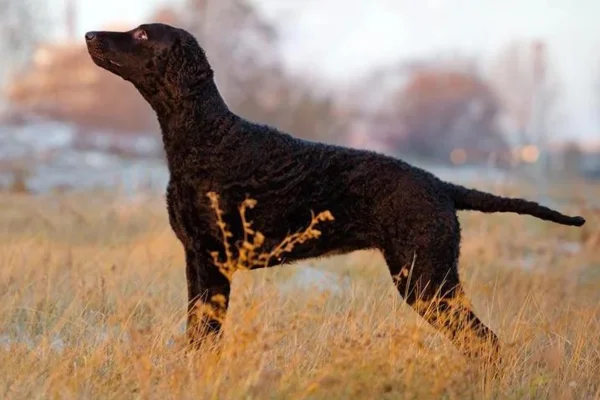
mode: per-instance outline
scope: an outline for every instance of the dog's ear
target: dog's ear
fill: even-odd
[[[177,37],[174,41],[171,47],[164,65],[164,74],[167,81],[171,84],[176,86],[181,95],[186,96],[192,94],[197,86],[201,84],[207,79],[212,78],[212,70],[208,62],[204,51],[194,39]]]
[[[175,83],[177,77],[181,72],[182,66],[186,61],[182,47],[181,38],[177,37],[174,41],[170,48],[158,57],[160,61],[160,65],[158,65],[159,70],[165,77],[169,83]]]

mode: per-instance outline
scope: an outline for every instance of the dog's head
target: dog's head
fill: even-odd
[[[132,83],[145,95],[168,90],[172,92],[180,92],[189,90],[200,80],[213,74],[204,52],[192,34],[182,29],[160,23],[142,24],[133,30],[123,32],[103,31],[93,31],[85,33],[85,38],[89,54],[96,65],[111,72]]]

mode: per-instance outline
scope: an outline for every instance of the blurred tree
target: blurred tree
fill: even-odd
[[[582,151],[579,145],[576,141],[569,141],[565,146],[562,152],[562,171],[563,175],[567,178],[574,178],[578,177],[581,173],[582,163],[583,156]]]
[[[507,132],[510,140],[516,145],[520,146],[532,144],[539,147],[541,151],[548,141],[553,118],[557,116],[556,108],[559,92],[559,86],[555,72],[550,68],[545,44],[539,40],[529,42],[513,42],[500,52],[494,61],[491,70],[491,83],[501,100],[503,112],[506,112],[514,127],[513,132]]]
[[[534,165],[531,169],[532,176],[536,181],[539,192],[544,194],[549,183],[547,179],[549,170],[554,168],[550,164],[552,160],[548,151],[548,143],[551,135],[551,131],[557,124],[557,102],[559,94],[559,88],[556,71],[551,68],[548,58],[546,44],[538,39],[533,41],[512,42],[497,56],[491,70],[491,81],[502,102],[502,107],[512,128],[505,132],[513,145],[521,147],[521,151],[514,152],[522,156],[513,160],[519,162],[524,161]],[[535,157],[525,158],[523,150],[528,148],[535,152]]]
[[[3,86],[7,77],[20,69],[31,59],[33,52],[41,37],[43,30],[42,24],[44,19],[43,7],[45,2],[44,0],[0,0],[0,57],[4,60],[0,64],[0,86]]]
[[[598,124],[598,130],[600,133],[600,62],[598,62],[596,66],[596,71],[597,69],[594,85],[595,102],[596,116],[596,121]]]
[[[349,120],[338,112],[338,106],[334,98],[330,95],[317,92],[304,77],[290,77],[281,67],[275,67],[259,70],[263,75],[258,77],[259,81],[270,82],[272,89],[264,91],[259,90],[253,95],[244,96],[244,102],[237,105],[240,112],[252,119],[264,123],[269,123],[284,131],[305,139],[329,142],[342,142],[349,127]]]
[[[267,23],[248,0],[187,0],[181,17],[184,27],[196,35],[205,50],[215,70],[217,83],[228,99],[233,102],[241,102],[245,101],[244,97],[251,96],[263,87],[264,82],[259,82],[263,76],[261,69],[277,66],[278,46],[276,33],[272,26]]]
[[[158,22],[167,24],[171,25],[175,25],[178,23],[179,17],[178,13],[170,7],[166,6],[163,6],[156,9],[149,20],[154,22]]]
[[[506,142],[496,127],[495,120],[500,106],[492,91],[485,82],[481,80],[473,70],[463,67],[459,68],[442,65],[421,66],[410,74],[407,85],[395,95],[393,102],[397,104],[396,111],[407,132],[406,136],[399,145],[414,155],[457,164],[485,161],[493,153],[505,153],[508,149]]]
[[[195,34],[206,51],[215,71],[215,78],[218,85],[230,107],[248,119],[269,124],[303,138],[330,142],[338,140],[346,125],[336,113],[335,103],[330,95],[320,93],[305,79],[290,76],[282,64],[277,32],[271,24],[260,14],[250,0],[186,0],[181,17],[183,26]]]

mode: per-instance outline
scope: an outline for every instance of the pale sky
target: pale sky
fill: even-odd
[[[179,0],[80,0],[76,0],[78,5],[78,31],[81,37],[86,31],[93,30],[98,30],[107,24],[116,21],[130,22],[135,25],[143,22],[144,18],[148,16],[156,7],[166,3],[177,3]],[[63,8],[64,0],[51,0],[57,7],[57,12],[62,12]]]
[[[592,85],[600,81],[600,0],[324,0],[254,0],[269,17],[277,17],[283,40],[285,58],[290,66],[339,83],[354,79],[371,68],[416,56],[426,56],[452,49],[483,56],[485,62],[512,39],[538,37],[547,41],[552,60],[562,82],[563,103],[561,109],[564,116],[560,129],[563,136],[600,138],[600,123]],[[163,4],[174,4],[181,0],[79,0],[78,33],[101,28],[111,22],[130,23],[132,27],[144,22],[154,7]],[[52,0],[61,11],[62,0]]]

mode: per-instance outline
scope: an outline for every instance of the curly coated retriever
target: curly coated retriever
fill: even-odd
[[[564,225],[581,226],[586,222],[582,217],[570,217],[528,200],[501,197],[442,181],[430,173],[394,158],[373,152],[302,140],[268,126],[249,121],[231,111],[221,96],[213,78],[213,71],[198,41],[187,31],[163,24],[145,24],[126,32],[87,32],[85,38],[92,60],[99,66],[132,83],[155,111],[160,124],[170,176],[166,197],[170,225],[185,250],[188,293],[188,336],[191,344],[199,344],[208,333],[220,331],[221,325],[215,318],[197,312],[197,305],[210,303],[214,295],[223,295],[227,308],[231,283],[214,264],[210,252],[225,250],[207,192],[216,192],[234,240],[242,238],[243,229],[238,207],[248,196],[258,203],[247,216],[265,237],[264,248],[272,248],[288,235],[305,229],[313,212],[330,211],[335,219],[320,225],[321,237],[296,246],[279,264],[303,259],[364,249],[376,249],[382,252],[399,293],[414,309],[465,353],[474,356],[480,353],[458,339],[459,332],[469,333],[472,340],[496,354],[498,347],[496,335],[478,319],[469,306],[460,283],[457,265],[459,254],[460,230],[456,210],[473,210],[487,213],[506,212],[525,214]]]

